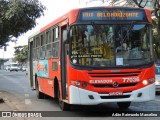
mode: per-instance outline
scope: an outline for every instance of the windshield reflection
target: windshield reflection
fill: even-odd
[[[106,67],[125,66],[132,66],[145,64],[150,63],[153,59],[152,55],[153,56],[150,43],[151,43],[150,39],[150,32],[149,34],[150,29],[151,29],[149,25],[145,24],[132,24],[134,23],[126,25],[99,25],[95,24],[89,25],[78,25],[72,26],[70,31],[71,45],[71,56],[70,56],[72,63],[79,65],[89,66],[100,67]]]

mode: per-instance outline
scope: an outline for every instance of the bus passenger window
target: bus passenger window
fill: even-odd
[[[46,58],[50,58],[51,56],[51,44],[48,44],[46,47]]]
[[[42,48],[42,57],[44,60],[45,56],[45,44]]]
[[[53,48],[52,46],[52,56],[54,57],[58,57],[58,52],[59,46],[59,42],[56,42],[52,44]]]

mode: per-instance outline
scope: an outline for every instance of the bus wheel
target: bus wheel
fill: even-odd
[[[58,89],[58,99],[59,105],[61,109],[61,110],[66,111],[70,109],[70,105],[66,103],[65,102],[60,100],[60,91]]]
[[[38,99],[43,99],[45,97],[43,93],[39,91],[39,85],[37,80],[36,85],[36,94]]]
[[[117,106],[118,105],[120,109],[128,109],[129,105],[130,107],[131,102],[117,102]]]

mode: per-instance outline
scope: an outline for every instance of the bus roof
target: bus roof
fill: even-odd
[[[69,12],[54,20],[50,23],[43,27],[39,30],[35,32],[31,35],[29,37],[30,40],[31,38],[46,30],[53,26],[54,26],[66,19],[71,15],[75,15],[75,17],[76,19],[78,15],[78,11],[81,10],[93,9],[108,8],[113,8],[117,9],[115,8],[128,9],[136,9],[134,10],[138,9],[142,9],[145,10],[147,15],[151,14],[150,13],[150,10],[149,9],[137,8],[126,7],[122,7],[108,6],[105,6],[101,7],[91,7],[79,8],[70,10]],[[152,21],[150,20],[149,20],[150,22]],[[71,23],[70,20],[69,22]]]

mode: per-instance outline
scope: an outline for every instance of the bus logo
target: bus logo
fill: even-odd
[[[113,87],[118,87],[119,86],[118,82],[114,82],[113,85]]]
[[[93,84],[100,83],[112,83],[112,80],[90,80],[89,83]]]

